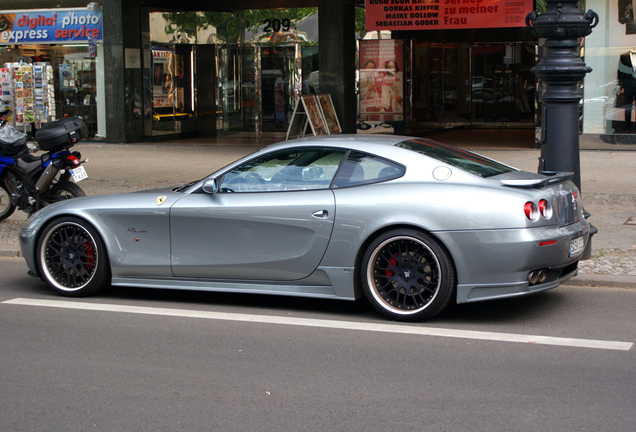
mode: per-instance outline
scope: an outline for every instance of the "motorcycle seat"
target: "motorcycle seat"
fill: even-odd
[[[40,157],[35,156],[31,154],[27,154],[17,159],[17,165],[26,172],[29,173],[38,167],[42,165],[42,163],[47,159],[43,159]]]

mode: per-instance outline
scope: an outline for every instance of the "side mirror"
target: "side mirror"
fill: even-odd
[[[216,180],[217,179],[206,179],[203,184],[202,187],[203,191],[210,194],[214,194],[218,192],[218,186]]]

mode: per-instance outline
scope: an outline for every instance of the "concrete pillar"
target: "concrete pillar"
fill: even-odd
[[[330,93],[333,100],[335,109],[344,133],[356,133],[356,111],[355,76],[356,66],[355,57],[356,53],[355,36],[355,0],[319,0],[319,66],[320,74],[319,81],[320,93]]]
[[[125,101],[124,65],[123,24],[122,0],[102,0],[104,59],[106,119],[106,141],[112,143],[126,142],[126,134],[124,109]]]

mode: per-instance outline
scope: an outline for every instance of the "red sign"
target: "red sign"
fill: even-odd
[[[525,16],[533,10],[533,0],[366,0],[366,30],[423,30],[446,29],[497,28],[506,27],[525,27]]]

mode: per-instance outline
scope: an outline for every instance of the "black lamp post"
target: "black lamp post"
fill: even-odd
[[[582,97],[579,92],[579,83],[592,69],[586,66],[579,53],[581,38],[590,34],[599,21],[598,15],[590,9],[586,14],[579,13],[579,0],[546,0],[547,11],[539,15],[533,11],[526,18],[526,24],[538,38],[545,38],[543,55],[540,61],[532,70],[545,84],[545,90],[540,99],[542,103],[542,121],[541,154],[539,161],[539,171],[562,171],[573,172],[572,180],[580,190],[579,122],[579,103]]]

